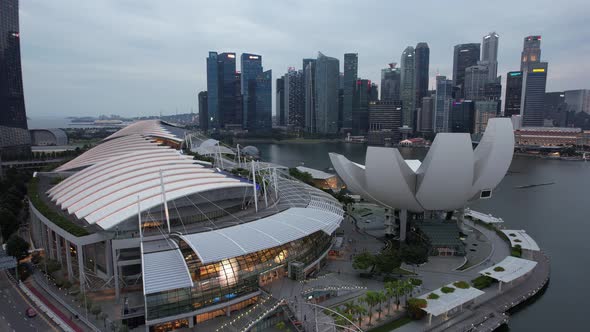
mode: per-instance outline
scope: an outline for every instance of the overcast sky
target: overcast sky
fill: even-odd
[[[273,81],[291,66],[301,69],[302,57],[316,57],[318,51],[339,58],[342,72],[344,52],[359,53],[359,76],[380,82],[380,70],[390,62],[398,62],[405,47],[423,41],[429,43],[431,87],[435,73],[451,76],[453,46],[460,43],[481,42],[482,36],[493,30],[500,34],[499,53],[499,73],[503,76],[510,70],[518,70],[524,35],[542,34],[542,60],[550,62],[547,91],[590,88],[589,34],[590,0],[487,1],[423,0],[418,1],[322,0],[305,1],[283,0],[257,1],[141,0],[20,0],[21,47],[27,115],[32,118],[57,115],[72,116],[114,114],[129,116],[183,113],[197,110],[197,92],[206,89],[206,59],[209,50],[258,53],[262,55],[264,70],[273,69]]]

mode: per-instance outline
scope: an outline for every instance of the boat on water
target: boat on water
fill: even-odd
[[[519,189],[524,189],[536,187],[540,186],[544,186],[551,185],[555,184],[555,182],[548,182],[546,183],[535,184],[525,185],[517,186],[514,188]]]

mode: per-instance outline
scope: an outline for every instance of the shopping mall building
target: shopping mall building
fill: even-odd
[[[68,279],[79,282],[83,291],[113,290],[114,298],[125,307],[121,318],[132,325],[145,323],[147,329],[158,330],[181,326],[194,327],[220,315],[228,315],[257,301],[262,297],[262,286],[279,278],[302,279],[321,267],[333,243],[334,233],[343,219],[342,207],[332,196],[289,177],[285,167],[264,163],[251,163],[246,166],[257,175],[245,179],[200,161],[182,152],[187,134],[184,130],[158,120],[135,122],[106,138],[98,145],[52,171],[37,173],[30,187],[31,233],[36,248],[43,248],[47,256],[61,263]]]

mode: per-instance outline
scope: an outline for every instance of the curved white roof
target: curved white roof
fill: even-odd
[[[104,139],[106,141],[114,138],[132,135],[133,134],[140,134],[147,137],[158,137],[173,140],[181,143],[184,139],[184,137],[180,137],[171,132],[164,123],[160,120],[142,120],[127,126],[116,132]]]
[[[519,246],[523,249],[527,250],[536,251],[540,251],[540,248],[536,242],[531,236],[527,234],[525,230],[508,230],[504,229],[500,231],[502,231],[509,239],[512,247]]]
[[[289,243],[307,236],[319,231],[323,231],[327,234],[332,234],[342,220],[342,214],[315,208],[290,208],[282,212],[251,222],[211,231],[178,236],[190,246],[204,264],[251,253]]]
[[[194,286],[190,273],[180,250],[176,248],[163,251],[144,253],[144,243],[141,243],[142,257],[142,277],[144,292],[146,295],[165,291],[173,289],[188,288]]]
[[[426,312],[435,316],[438,316],[474,299],[484,294],[485,292],[470,286],[469,288],[464,289],[455,286],[451,283],[443,287],[450,287],[454,288],[454,291],[450,293],[445,293],[441,291],[442,287],[427,293],[418,297],[419,299],[423,299],[427,301],[427,307],[422,309]],[[440,297],[436,299],[428,299],[429,293],[436,293]]]
[[[459,133],[441,133],[437,135],[423,162],[405,161],[397,149],[373,147],[367,148],[366,166],[357,164],[338,154],[330,153],[330,159],[336,171],[352,192],[359,194],[367,199],[391,208],[407,209],[416,212],[427,210],[452,210],[464,207],[468,201],[479,198],[481,191],[493,189],[502,179],[506,173],[511,162],[514,148],[512,125],[509,118],[496,118],[489,120],[484,136],[480,144],[474,152],[469,134]]]
[[[534,269],[538,262],[519,258],[511,256],[507,256],[505,259],[491,267],[483,270],[479,272],[479,274],[487,276],[502,282],[510,282],[516,279],[525,275]],[[493,269],[500,267],[504,269],[503,271],[496,271]]]
[[[87,168],[69,177],[48,191],[49,197],[58,205],[69,213],[92,224],[96,224],[104,229],[108,229],[137,214],[137,201],[139,197],[142,212],[162,203],[160,172],[161,172],[168,201],[196,193],[215,189],[252,186],[249,182],[245,182],[233,177],[229,177],[213,169],[204,167],[195,163],[190,156],[186,156],[173,149],[165,147],[161,149],[152,147],[152,149],[126,153],[125,155],[112,157]]]

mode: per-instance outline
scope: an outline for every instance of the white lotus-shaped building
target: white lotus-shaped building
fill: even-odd
[[[450,211],[462,208],[470,201],[491,196],[492,191],[504,177],[510,165],[514,149],[513,127],[509,118],[495,118],[489,120],[486,130],[477,148],[473,150],[470,134],[464,133],[438,133],[423,162],[416,160],[404,160],[398,149],[375,147],[369,147],[366,156],[366,165],[357,164],[338,154],[330,153],[330,159],[338,174],[346,184],[349,190],[385,207],[416,212],[421,212],[429,210]]]

